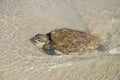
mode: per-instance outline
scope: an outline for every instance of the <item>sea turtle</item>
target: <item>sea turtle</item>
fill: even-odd
[[[80,31],[67,28],[62,28],[60,29],[56,29],[47,34],[38,34],[34,36],[31,40],[38,48],[43,50],[44,51],[46,52],[44,53],[53,54],[56,52],[53,50],[57,50],[62,52],[65,53],[69,54],[70,53],[84,51],[91,50],[97,48],[99,46],[100,38],[94,36],[90,34]]]

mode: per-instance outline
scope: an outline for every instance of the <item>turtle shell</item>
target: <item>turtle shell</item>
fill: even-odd
[[[75,52],[89,50],[97,48],[99,44],[100,40],[99,38],[84,32],[76,30],[65,28],[61,28],[63,29],[57,29],[51,32],[51,38],[50,36],[51,40],[51,41],[55,49],[66,53],[71,52]]]

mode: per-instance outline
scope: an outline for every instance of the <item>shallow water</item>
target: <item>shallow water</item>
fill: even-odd
[[[118,0],[105,0],[107,1],[101,0],[84,0],[86,1],[80,0],[52,0],[48,1],[40,0],[0,0],[0,56],[0,79],[3,80],[59,80],[113,80],[119,80],[120,78],[120,35],[120,1]],[[55,29],[62,28],[65,27],[82,31],[89,33],[96,36],[101,37],[103,46],[100,50],[96,50],[92,52],[87,52],[83,54],[77,55],[65,55],[55,56],[48,55],[36,49],[34,45],[29,41],[29,39],[38,33],[47,33]]]

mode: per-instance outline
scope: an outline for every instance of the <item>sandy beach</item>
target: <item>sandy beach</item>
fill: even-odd
[[[0,80],[120,80],[120,1],[118,0],[0,0]],[[67,28],[74,29],[86,32],[96,36],[102,39],[101,43],[105,46],[100,50],[96,50],[91,52],[86,52],[85,54],[77,55],[62,55],[58,56],[52,55],[48,55],[35,48],[35,46],[30,42],[30,38],[39,33],[45,34],[55,29],[59,29],[60,28]]]

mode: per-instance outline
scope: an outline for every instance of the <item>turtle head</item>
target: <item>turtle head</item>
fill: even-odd
[[[31,40],[32,43],[36,46],[40,48],[40,49],[44,47],[43,46],[49,43],[49,37],[43,34],[38,34],[34,36]]]

